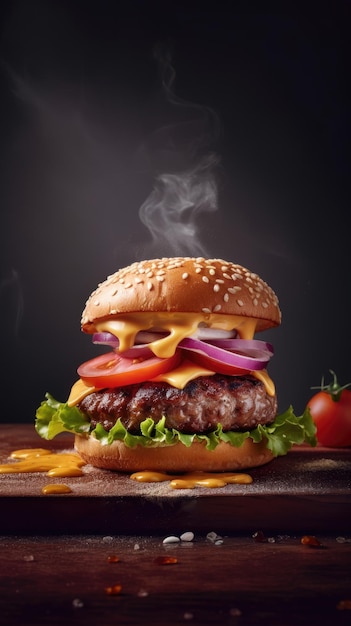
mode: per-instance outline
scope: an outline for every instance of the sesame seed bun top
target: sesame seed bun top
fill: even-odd
[[[140,261],[121,269],[110,276],[96,288],[88,300],[82,315],[81,324],[82,330],[89,333],[96,332],[95,324],[100,321],[116,318],[126,313],[145,312],[181,312],[211,314],[211,313],[249,317],[258,319],[256,331],[264,330],[279,325],[281,321],[281,314],[276,294],[258,275],[237,264],[219,259],[207,259],[200,257],[174,257]]]

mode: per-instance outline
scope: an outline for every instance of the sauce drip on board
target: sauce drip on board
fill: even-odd
[[[45,486],[41,490],[44,495],[59,494],[64,494],[71,493],[72,491],[70,487],[64,484],[49,484]]]
[[[0,474],[21,473],[29,473],[46,472],[48,477],[75,477],[84,475],[81,467],[86,464],[76,453],[54,453],[49,450],[42,448],[34,448],[30,449],[21,449],[13,451],[10,457],[18,462],[0,465]],[[71,488],[64,484],[55,483],[44,486],[41,491],[44,495],[59,494],[67,494],[72,492]]]
[[[18,462],[0,465],[0,474],[46,472],[48,477],[78,477],[84,475],[81,467],[86,464],[77,453],[55,453],[43,448],[34,448],[32,449],[21,449],[13,451],[10,456]],[[144,470],[131,474],[130,478],[138,482],[162,482],[169,481],[172,489],[192,489],[196,487],[215,488],[220,488],[230,484],[249,484],[254,481],[249,474],[242,473],[210,472],[191,472],[179,475]],[[66,484],[47,484],[42,489],[42,494],[61,494],[70,493],[71,489]]]
[[[191,472],[181,475],[174,475],[160,472],[148,471],[142,471],[131,474],[130,478],[138,482],[161,482],[170,481],[170,486],[174,489],[191,489],[198,486],[209,488],[218,488],[223,487],[229,484],[249,484],[254,481],[250,475],[242,473],[226,473],[204,472]]]

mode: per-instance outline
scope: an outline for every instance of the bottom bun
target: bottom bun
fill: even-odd
[[[189,448],[179,442],[173,445],[148,447],[138,446],[131,448],[127,447],[122,441],[116,441],[109,445],[101,445],[99,441],[92,436],[86,437],[78,435],[75,438],[75,449],[85,462],[95,467],[123,472],[133,472],[145,470],[152,470],[168,472],[209,471],[229,471],[240,470],[260,466],[274,459],[272,453],[266,446],[266,442],[254,443],[252,439],[246,439],[240,448],[221,441],[213,451],[207,450],[203,442],[194,442]]]

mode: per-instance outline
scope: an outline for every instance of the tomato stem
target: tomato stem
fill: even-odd
[[[338,402],[341,397],[342,391],[351,385],[351,383],[346,384],[342,386],[340,386],[337,380],[337,376],[333,370],[329,370],[333,377],[333,379],[327,386],[324,382],[324,375],[321,381],[321,385],[317,387],[311,387],[312,390],[317,390],[323,391],[329,394],[334,402]]]

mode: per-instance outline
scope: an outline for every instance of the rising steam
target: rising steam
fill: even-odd
[[[201,240],[201,214],[218,211],[218,197],[216,180],[214,170],[220,160],[210,147],[219,134],[218,116],[208,107],[187,102],[176,96],[174,90],[175,74],[169,49],[160,47],[154,50],[161,76],[162,91],[174,117],[172,123],[163,126],[154,132],[148,143],[147,152],[152,152],[155,163],[158,154],[162,159],[162,165],[158,167],[159,174],[155,177],[154,188],[139,210],[140,221],[147,227],[151,236],[151,241],[147,251],[148,256],[152,253],[159,255],[208,256],[209,254]]]
[[[139,215],[142,222],[148,229],[152,239],[150,247],[160,254],[169,256],[174,255],[190,256],[209,255],[199,238],[199,215],[205,212],[212,212],[217,210],[217,185],[211,168],[216,159],[208,157],[193,170],[181,173],[160,174],[156,179],[154,189],[140,208]]]

